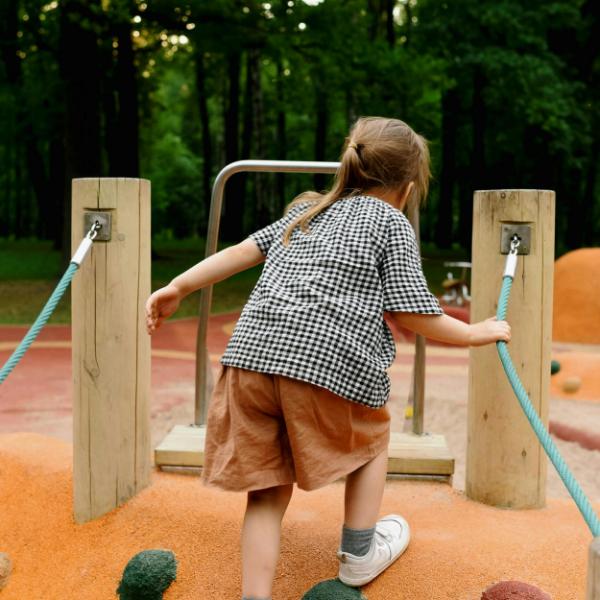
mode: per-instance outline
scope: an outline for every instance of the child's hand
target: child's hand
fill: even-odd
[[[162,324],[163,320],[175,313],[181,301],[181,295],[179,290],[174,286],[169,284],[165,287],[161,288],[153,293],[146,302],[146,325],[149,336]]]
[[[474,346],[479,346],[499,341],[509,342],[511,338],[511,329],[509,324],[505,321],[498,321],[494,316],[483,321],[470,325],[469,338],[469,345]]]

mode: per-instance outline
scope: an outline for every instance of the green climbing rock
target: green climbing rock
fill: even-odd
[[[125,568],[122,579],[117,590],[120,600],[162,600],[164,592],[176,578],[177,566],[174,553],[169,550],[156,549],[143,551],[137,554],[130,560]]]
[[[551,375],[553,375],[559,372],[561,367],[560,363],[556,360],[552,360],[551,363]]]
[[[367,600],[365,596],[361,593],[360,589],[347,586],[337,579],[320,582],[303,595],[302,600]]]

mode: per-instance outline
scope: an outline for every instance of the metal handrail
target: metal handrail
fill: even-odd
[[[242,172],[250,172],[334,174],[340,166],[340,162],[257,160],[241,160],[229,164],[220,171],[215,180],[212,191],[205,256],[209,257],[216,252],[225,185],[232,175]],[[207,346],[208,321],[212,299],[213,284],[201,289],[199,308],[199,320],[197,334],[195,388],[195,411],[194,422],[196,426],[203,426],[206,422],[212,379]],[[425,349],[424,338],[417,336],[413,373],[412,393],[414,398],[414,407],[413,430],[417,433],[422,433],[424,389],[424,373]],[[408,216],[418,236],[418,210],[412,210]]]

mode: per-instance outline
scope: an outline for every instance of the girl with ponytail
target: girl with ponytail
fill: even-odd
[[[427,141],[399,119],[370,117],[358,119],[348,134],[332,189],[325,193],[305,192],[290,203],[283,217],[242,242],[205,259],[156,292],[146,301],[147,329],[150,334],[177,309],[183,296],[264,261],[263,272],[242,312],[223,357],[208,416],[203,475],[204,484],[247,493],[247,505],[242,532],[242,596],[244,600],[270,600],[279,552],[281,522],[295,486],[311,491],[345,476],[344,520],[338,552],[340,580],[350,586],[364,586],[395,561],[408,546],[411,528],[403,517],[395,513],[378,519],[386,475],[390,417],[386,404],[391,387],[386,371],[396,357],[394,341],[383,315],[390,312],[399,325],[431,338],[460,345],[481,345],[510,339],[509,324],[492,319],[469,325],[444,314],[436,298],[428,290],[413,229],[402,211],[410,203],[420,204],[426,197],[430,175]]]

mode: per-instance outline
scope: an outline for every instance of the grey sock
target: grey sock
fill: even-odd
[[[248,597],[243,597],[242,600],[271,600],[271,598],[266,598]]]
[[[363,530],[349,528],[344,525],[342,530],[341,551],[346,552],[355,556],[363,556],[367,554],[370,548],[375,531],[375,527],[368,529],[361,529]]]

